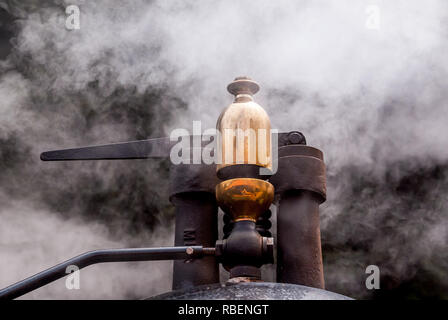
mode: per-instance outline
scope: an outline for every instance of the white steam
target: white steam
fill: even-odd
[[[186,103],[187,109],[173,114],[166,122],[159,121],[167,135],[172,128],[191,128],[192,120],[203,120],[203,128],[213,127],[220,112],[231,100],[224,89],[235,76],[248,75],[260,83],[261,91],[254,99],[270,113],[273,127],[282,131],[299,130],[306,135],[308,143],[324,151],[328,170],[328,200],[322,211],[323,240],[342,245],[353,238],[366,238],[379,262],[389,260],[390,264],[380,265],[386,273],[405,274],[411,265],[447,246],[447,175],[443,173],[436,186],[426,185],[427,190],[433,190],[432,204],[424,203],[407,206],[413,199],[398,198],[384,189],[391,166],[397,163],[405,163],[396,174],[398,180],[403,174],[448,163],[448,4],[445,0],[341,1],[123,1],[98,1],[56,1],[40,6],[31,1],[29,5],[9,0],[1,6],[21,19],[13,53],[1,66],[0,85],[0,138],[7,138],[12,132],[26,137],[34,155],[48,148],[126,140],[129,130],[129,123],[111,125],[100,121],[97,126],[83,133],[83,105],[76,100],[76,92],[85,92],[94,81],[100,94],[85,93],[83,103],[105,113],[111,104],[151,90],[166,89]],[[27,243],[34,241],[47,250],[40,252],[29,246],[21,247],[24,252],[6,251],[18,238],[1,233],[1,282],[6,284],[66,257],[91,248],[117,244],[83,222],[59,221],[54,212],[39,211],[39,215],[30,214],[34,209],[20,204],[15,217],[8,211],[17,208],[2,198],[7,206],[0,212],[1,230],[30,229],[21,237]],[[326,262],[327,285],[332,288],[363,296],[363,270],[373,261],[359,253],[348,253],[347,259]],[[81,30],[65,30],[65,5],[78,4],[81,10]],[[379,29],[368,29],[366,7],[376,5],[380,15]],[[158,119],[175,107],[165,96],[154,116]],[[92,296],[121,297],[108,292],[114,288],[100,289],[92,284]],[[392,220],[390,233],[383,234],[384,221],[395,214],[401,223]],[[32,68],[18,71],[11,66],[23,60],[30,62]],[[77,232],[84,234],[82,242],[66,252],[67,243],[75,243]],[[121,99],[111,97],[117,88],[129,89]],[[369,231],[364,234],[350,234],[353,225]],[[356,198],[352,196],[354,185],[362,185],[363,191]],[[436,255],[434,264],[447,266],[443,256]],[[160,280],[149,272],[147,287]],[[377,187],[364,185],[359,181],[367,176]],[[69,293],[55,289],[55,297],[70,297]],[[29,257],[39,266],[31,269]],[[38,297],[52,297],[49,290]],[[99,170],[79,166],[79,170]],[[136,287],[135,294],[146,292]],[[41,169],[49,173],[51,168],[46,166]],[[168,289],[167,279],[161,287]],[[107,173],[114,169],[106,165]],[[49,97],[58,97],[49,103]]]

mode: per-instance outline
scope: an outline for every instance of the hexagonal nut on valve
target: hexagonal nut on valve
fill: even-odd
[[[263,257],[265,257],[266,261],[265,263],[271,264],[274,263],[274,238],[272,237],[263,237],[262,239],[263,253]]]
[[[224,240],[217,240],[215,246],[215,255],[219,262],[222,259],[224,246]]]

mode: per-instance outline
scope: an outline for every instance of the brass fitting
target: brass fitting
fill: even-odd
[[[216,195],[217,201],[223,211],[230,214],[234,222],[245,220],[256,222],[259,216],[268,209],[274,198],[274,188],[272,184],[263,180],[251,178],[236,178],[228,180],[222,182],[216,186]]]
[[[218,142],[218,146],[222,162],[217,165],[217,174],[223,181],[216,186],[216,198],[218,204],[226,214],[230,216],[234,224],[230,235],[225,239],[216,243],[216,255],[230,273],[230,278],[247,277],[257,281],[261,276],[259,268],[264,264],[273,262],[273,238],[262,237],[256,229],[256,221],[264,212],[268,210],[274,198],[274,188],[272,184],[259,178],[258,171],[261,166],[272,170],[270,121],[268,115],[261,106],[254,102],[252,97],[259,89],[258,83],[246,77],[240,77],[228,85],[228,91],[236,96],[234,102],[221,113],[217,123],[217,128],[220,133]]]
[[[228,85],[228,91],[236,96],[234,102],[227,107],[220,115],[217,122],[217,129],[220,133],[218,144],[219,144],[221,154],[219,155],[221,162],[217,165],[218,176],[223,175],[219,173],[228,166],[244,164],[272,169],[271,147],[270,120],[265,110],[253,100],[253,96],[259,89],[259,85],[254,81],[247,77],[238,77],[233,82]]]

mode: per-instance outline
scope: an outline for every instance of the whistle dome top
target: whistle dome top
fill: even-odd
[[[218,119],[216,127],[221,134],[218,147],[220,151],[221,161],[217,164],[218,177],[222,179],[233,177],[241,177],[242,172],[234,173],[231,166],[238,165],[234,168],[242,168],[241,165],[246,165],[243,171],[247,172],[242,176],[249,177],[254,177],[250,170],[254,169],[253,165],[270,169],[272,168],[271,150],[270,121],[269,117],[265,110],[258,104],[254,100],[252,96],[260,89],[258,83],[247,77],[238,77],[227,86],[229,92],[235,95],[235,99],[221,114]]]
[[[260,88],[257,82],[256,82],[250,78],[245,76],[240,76],[242,77],[236,77],[234,81],[230,83],[227,87],[227,90],[232,94],[236,96],[242,94],[254,95],[254,94],[258,92]]]

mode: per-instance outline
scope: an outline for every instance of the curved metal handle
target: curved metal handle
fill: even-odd
[[[201,246],[180,246],[178,247],[139,248],[113,249],[97,250],[84,253],[30,277],[5,288],[0,290],[0,299],[14,299],[22,295],[32,291],[67,275],[66,271],[67,267],[73,265],[81,269],[89,265],[106,262],[119,262],[140,261],[163,260],[197,259],[207,255],[215,255],[215,248],[204,248]]]

